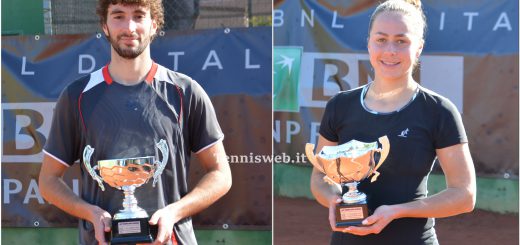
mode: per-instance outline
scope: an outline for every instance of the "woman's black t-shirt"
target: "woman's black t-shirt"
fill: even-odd
[[[370,212],[382,205],[389,205],[409,202],[427,197],[427,181],[436,157],[436,150],[458,144],[468,142],[460,114],[456,107],[447,99],[420,86],[409,103],[399,110],[388,113],[380,113],[372,111],[365,106],[363,100],[370,84],[359,88],[337,94],[328,102],[324,114],[320,127],[320,135],[330,141],[342,144],[354,139],[363,142],[375,142],[380,137],[386,135],[390,142],[390,151],[388,157],[378,170],[380,174],[377,181],[371,183],[369,178],[364,180],[359,184],[358,189],[367,194],[367,201]],[[438,244],[434,228],[434,218],[402,218],[394,220],[377,235],[358,236],[346,233],[333,232],[331,244]]]

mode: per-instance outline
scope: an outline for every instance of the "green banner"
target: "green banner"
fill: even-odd
[[[273,89],[273,110],[276,111],[299,112],[299,101],[298,92],[300,68],[301,65],[302,47],[282,47],[278,46],[273,48],[273,78],[274,82]]]

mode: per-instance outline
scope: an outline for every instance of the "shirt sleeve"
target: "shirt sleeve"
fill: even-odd
[[[436,149],[440,149],[462,143],[467,143],[468,141],[465,130],[463,124],[461,116],[457,109],[453,103],[447,99],[443,99],[440,103],[441,107],[438,120],[436,132],[434,136],[434,144]]]
[[[44,147],[44,153],[45,153],[57,160],[63,164],[70,166],[79,158],[80,140],[80,129],[77,118],[77,101],[70,97],[68,89],[64,89],[59,97],[54,110],[53,118],[49,136]]]
[[[335,113],[336,113],[336,103],[338,95],[336,95],[327,102],[323,116],[320,125],[319,133],[322,136],[326,139],[332,142],[338,142],[339,138],[336,131]]]
[[[190,148],[192,152],[198,153],[223,139],[224,135],[219,125],[213,105],[209,97],[199,84],[192,80],[191,93],[191,97],[189,106],[188,125],[187,125],[189,136]]]

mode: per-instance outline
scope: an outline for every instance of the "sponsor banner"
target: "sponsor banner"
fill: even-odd
[[[271,29],[266,27],[257,28],[243,28],[223,30],[210,30],[185,33],[172,33],[155,39],[151,46],[151,54],[154,61],[170,69],[189,75],[203,86],[210,96],[225,94],[237,94],[244,93],[254,95],[271,94],[271,88],[271,49]],[[20,83],[16,86],[23,94],[28,94],[37,101],[55,100],[65,85],[104,66],[109,62],[110,47],[104,35],[69,35],[39,36],[37,41],[34,36],[8,36],[2,37],[2,60],[3,82]],[[6,95],[1,102],[28,102],[25,96]]]
[[[474,54],[488,53],[496,55],[518,53],[518,47],[518,37],[519,31],[518,20],[518,1],[510,0],[457,1],[443,0],[421,0],[427,20],[428,26],[426,34],[427,45],[425,45],[424,52],[440,52]],[[276,0],[273,11],[274,45],[294,45],[303,46],[305,51],[320,52],[336,52],[342,50],[365,52],[369,20],[374,9],[380,1],[336,1],[332,0],[314,1],[310,0],[294,1]]]
[[[68,227],[76,225],[78,219],[56,208],[50,203],[43,199],[38,184],[38,177],[41,164],[29,163],[18,163],[16,164],[2,163],[2,225],[6,227]],[[80,174],[79,164],[75,164],[65,173],[64,180],[69,186],[73,192],[79,195],[80,186],[80,182],[78,178]]]
[[[462,115],[478,175],[518,176],[518,1],[481,1],[422,1],[428,24],[425,47],[420,58],[420,65],[414,73],[414,79],[422,85],[450,99]],[[305,143],[316,143],[321,119],[326,102],[337,92],[352,89],[372,81],[374,77],[366,47],[369,19],[378,2],[334,1],[276,1],[273,13],[274,39],[273,64],[275,97],[273,104],[275,110],[273,128],[275,154],[285,152],[294,156],[303,152]],[[286,98],[276,98],[283,94]]]
[[[277,57],[273,61],[273,78],[274,82],[273,93],[273,110],[278,111],[299,112],[298,89],[298,85],[301,64],[302,48],[296,47],[276,47],[273,51],[274,57]]]
[[[109,61],[110,47],[102,35],[56,35],[35,37],[31,36],[2,37],[2,221],[2,225],[13,227],[62,227],[75,226],[77,220],[54,207],[42,198],[37,184],[38,176],[43,155],[42,151],[50,130],[55,103],[63,88],[76,79],[102,67]],[[199,83],[211,97],[221,126],[226,136],[224,143],[227,153],[235,155],[271,155],[271,128],[264,120],[271,117],[271,68],[271,27],[256,28],[196,31],[170,34],[156,39],[151,46],[152,57],[156,62],[166,67],[189,75]],[[231,164],[234,179],[231,191],[214,205],[194,218],[194,224],[199,227],[246,229],[271,229],[271,166],[269,161],[254,162],[243,161]],[[65,182],[77,193],[80,189],[79,164],[75,164],[67,173]],[[197,162],[193,161],[190,174],[190,186],[193,187],[204,173]]]

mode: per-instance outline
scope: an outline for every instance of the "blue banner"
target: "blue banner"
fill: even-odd
[[[254,28],[206,30],[182,34],[175,33],[157,37],[151,44],[151,57],[158,63],[170,69],[175,70],[190,76],[203,86],[210,96],[232,94],[239,94],[262,95],[271,93],[271,28],[267,27]],[[4,75],[17,81],[36,97],[42,100],[56,100],[64,86],[78,78],[100,68],[109,62],[110,50],[109,43],[102,34],[84,36],[71,35],[63,36],[48,36],[2,37],[2,67]],[[17,102],[18,98],[9,98],[10,102]],[[2,101],[7,98],[3,96]]]
[[[419,65],[414,74],[414,81],[450,99],[461,113],[468,136],[477,173],[481,176],[518,176],[518,84],[519,2],[515,0],[448,1],[423,0],[422,5],[427,21],[424,49],[419,59]],[[367,48],[368,28],[370,17],[379,1],[347,1],[325,0],[321,1],[305,0],[293,1],[275,1],[273,13],[274,47],[273,57],[274,111],[274,154],[288,153],[294,156],[302,155],[306,142],[316,143],[324,107],[329,99],[338,92],[355,88],[373,81],[374,74]]]
[[[519,29],[518,22],[519,2],[514,0],[454,1],[447,0],[437,1],[422,1],[428,24],[424,53],[440,53],[444,52],[472,54],[492,54],[497,55],[518,53]],[[300,1],[281,1],[273,12],[273,23],[275,34],[275,45],[289,46],[293,45],[302,46],[308,51],[318,51],[327,52],[338,51],[338,48],[346,51],[365,52],[367,43],[368,27],[370,16],[376,7],[376,3],[367,3],[363,1],[323,1],[304,0]],[[333,38],[335,42],[327,42],[327,38]],[[316,36],[321,36],[320,41],[316,41]]]
[[[43,155],[42,150],[49,133],[56,99],[65,86],[77,79],[106,65],[110,58],[110,47],[105,37],[100,34],[88,35],[22,36],[2,37],[2,218],[2,225],[20,227],[70,227],[78,223],[76,219],[43,200],[38,185],[38,176]],[[222,129],[225,135],[224,146],[230,157],[259,155],[270,156],[272,147],[269,139],[272,131],[270,124],[264,122],[271,117],[271,97],[272,77],[271,54],[272,36],[270,26],[257,28],[223,29],[172,33],[165,36],[158,36],[153,42],[151,48],[152,59],[169,69],[178,71],[195,79],[210,96]],[[229,193],[203,212],[194,217],[193,221],[196,227],[206,227],[224,229],[271,230],[271,186],[272,168],[269,160],[259,161],[251,157],[241,162],[232,162],[233,185]],[[79,164],[74,164],[66,173],[64,180],[77,195],[80,189]],[[190,166],[189,186],[194,187],[205,172],[195,159]]]

